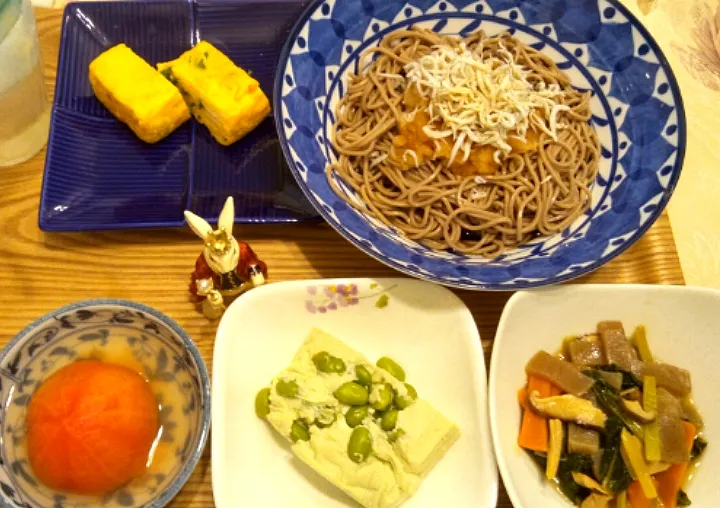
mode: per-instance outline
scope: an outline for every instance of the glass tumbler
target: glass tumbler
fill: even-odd
[[[47,143],[50,115],[50,109],[43,76],[43,70],[35,19],[30,0],[0,0],[0,166],[8,166],[20,163],[34,156]]]

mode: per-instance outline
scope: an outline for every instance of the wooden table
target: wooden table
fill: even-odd
[[[26,324],[49,311],[72,302],[92,298],[122,298],[145,303],[174,318],[196,342],[210,370],[216,325],[205,319],[188,301],[186,289],[193,264],[201,248],[199,241],[189,230],[150,230],[71,234],[50,234],[38,230],[38,207],[45,152],[26,163],[0,171],[0,286],[0,344],[4,344]],[[269,265],[271,281],[320,278],[398,276],[396,272],[365,255],[325,225],[236,226],[236,236],[250,243]],[[577,282],[684,284],[667,215],[663,215],[641,240],[625,253],[598,271],[582,278]],[[456,291],[474,314],[482,337],[485,354],[488,360],[499,316],[510,293]],[[61,27],[62,10],[36,9],[48,91],[53,93]],[[173,507],[213,507],[209,444],[200,463],[185,487],[172,503]],[[506,495],[501,489],[499,507],[512,506]]]

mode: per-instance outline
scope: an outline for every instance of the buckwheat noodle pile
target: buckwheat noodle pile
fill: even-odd
[[[491,38],[479,31],[464,39],[440,35],[431,31],[413,27],[391,33],[361,58],[361,64],[376,52],[375,60],[350,78],[346,93],[338,103],[332,143],[338,155],[337,162],[327,165],[326,174],[334,191],[349,204],[402,232],[405,236],[433,249],[493,257],[534,238],[562,231],[587,209],[590,203],[590,189],[598,169],[599,143],[591,124],[590,95],[571,88],[569,78],[546,56],[505,33]],[[508,55],[522,68],[526,81],[539,89],[554,89],[555,113],[546,118],[548,127],[539,128],[537,148],[523,153],[498,150],[493,157],[500,168],[491,174],[460,176],[450,168],[447,159],[429,160],[411,168],[403,167],[390,155],[400,122],[413,116],[403,101],[408,65],[439,48],[458,49],[461,45],[481,58]],[[354,198],[346,186],[358,194]]]

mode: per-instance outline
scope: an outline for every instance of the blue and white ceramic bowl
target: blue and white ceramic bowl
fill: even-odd
[[[307,197],[334,228],[366,253],[407,274],[448,285],[472,289],[512,290],[561,282],[592,271],[624,251],[646,231],[663,210],[680,175],[685,146],[685,118],[679,89],[668,63],[646,29],[617,0],[322,0],[313,3],[298,21],[282,54],[274,92],[276,122],[287,161]],[[570,77],[575,88],[592,91],[592,122],[603,145],[599,174],[593,187],[591,208],[561,234],[536,240],[492,260],[431,250],[413,242],[365,214],[355,210],[335,195],[326,179],[324,167],[336,157],[328,141],[334,119],[334,108],[346,88],[348,71],[356,72],[360,54],[389,32],[414,24],[447,34],[468,34],[480,28],[491,35],[506,31],[552,58]]]
[[[210,426],[210,384],[207,370],[196,346],[178,324],[159,312],[144,305],[122,300],[88,300],[61,308],[35,321],[19,333],[0,353],[1,430],[0,497],[3,506],[22,508],[75,508],[91,506],[159,508],[166,505],[184,485],[197,463],[205,446]],[[36,387],[60,368],[81,358],[97,358],[133,366],[143,370],[161,406],[160,417],[162,433],[155,449],[155,459],[146,474],[114,492],[107,494],[102,500],[54,492],[40,484],[34,477],[27,458],[24,423],[28,404]]]

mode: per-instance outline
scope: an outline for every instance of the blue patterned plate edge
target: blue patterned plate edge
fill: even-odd
[[[624,15],[632,26],[640,32],[658,59],[660,65],[667,74],[668,83],[676,103],[678,134],[677,155],[672,168],[672,174],[663,194],[647,221],[634,232],[631,238],[608,255],[592,262],[568,274],[554,276],[551,280],[521,282],[505,285],[490,283],[467,283],[456,281],[449,281],[437,276],[424,273],[419,273],[372,250],[366,248],[339,224],[335,223],[331,215],[318,201],[302,178],[296,162],[292,155],[287,137],[279,132],[280,143],[290,169],[307,198],[326,222],[342,236],[362,251],[384,264],[410,276],[461,289],[495,291],[512,291],[535,288],[567,282],[588,274],[614,259],[624,252],[646,233],[661,215],[673,193],[679,179],[685,155],[687,135],[685,110],[681,92],[674,73],[664,53],[654,38],[636,16],[618,0],[604,0]],[[291,30],[280,54],[280,64],[287,66],[293,45],[305,25],[314,13],[327,0],[315,0],[302,13]],[[285,67],[281,70],[279,65],[273,89],[273,104],[281,104]],[[283,123],[282,108],[276,107],[273,112],[278,127]]]

